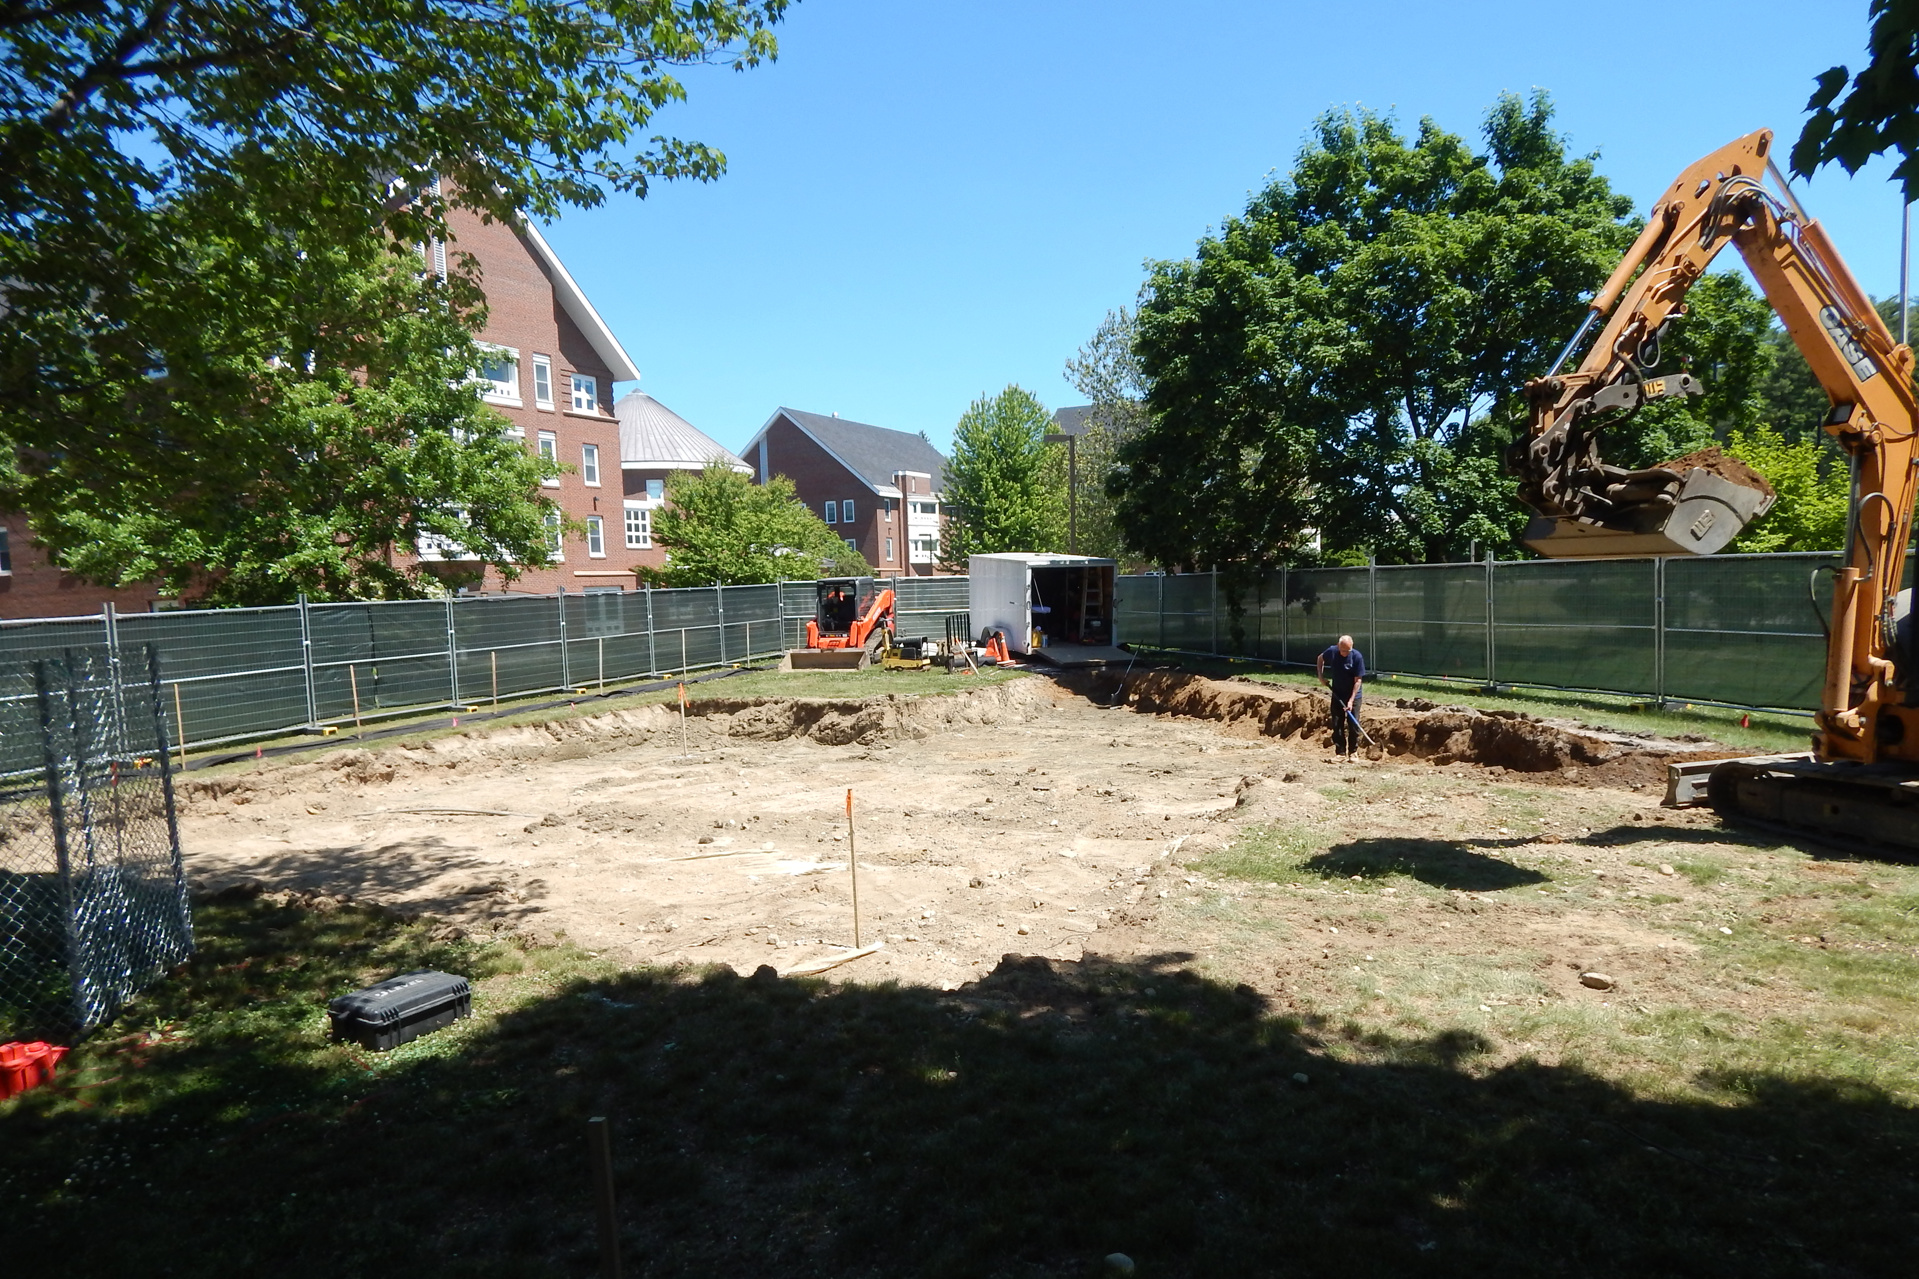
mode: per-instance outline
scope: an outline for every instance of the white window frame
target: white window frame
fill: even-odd
[[[561,563],[565,562],[561,515],[557,509],[549,509],[545,516],[545,523],[549,538],[548,562]]]
[[[536,409],[554,410],[552,363],[550,356],[537,354],[532,355],[534,399]]]
[[[604,521],[601,515],[590,515],[585,518],[587,551],[589,558],[602,559],[606,557],[604,537]]]
[[[625,545],[628,550],[652,549],[651,528],[651,507],[641,501],[627,500],[624,505],[624,525]]]
[[[894,559],[894,539],[890,536],[885,539],[885,559],[888,563]]]
[[[511,407],[524,407],[520,390],[519,367],[520,357],[517,349],[497,344],[481,342],[476,344],[484,356],[504,362],[508,371],[508,378],[499,382],[486,375],[484,364],[474,372],[475,380],[481,388],[482,398],[486,403]]]
[[[582,444],[582,459],[581,474],[583,483],[588,486],[601,487],[599,460],[599,445],[590,443]]]
[[[857,552],[858,549],[856,540],[853,538],[844,538],[845,543],[848,548]]]
[[[656,505],[663,504],[665,500],[663,479],[649,479],[645,481],[646,491],[646,500]]]
[[[599,410],[599,402],[596,376],[577,373],[569,373],[572,408],[574,412],[591,413],[597,414]]]
[[[826,524],[833,525],[837,523],[838,501],[826,501],[824,505],[823,519]]]
[[[841,510],[842,514],[841,523],[846,524],[852,524],[856,522],[854,511],[854,499],[844,499],[841,503]]]
[[[557,433],[550,431],[539,431],[537,437],[537,451],[540,458],[558,462],[558,442]],[[562,484],[558,475],[543,481],[543,487],[558,488]]]

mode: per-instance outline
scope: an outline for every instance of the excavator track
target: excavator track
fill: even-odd
[[[1780,764],[1733,762],[1715,768],[1707,781],[1707,802],[1723,818],[1813,840],[1847,851],[1866,846],[1919,858],[1919,781],[1910,768],[1899,765],[1864,765],[1810,761]]]

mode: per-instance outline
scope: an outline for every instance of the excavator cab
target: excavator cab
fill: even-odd
[[[870,607],[876,592],[875,578],[867,577],[823,579],[816,583],[816,610],[814,622],[819,636],[829,638],[846,636]]]
[[[820,579],[816,584],[816,611],[806,626],[806,647],[789,652],[789,663],[792,669],[863,669],[882,653],[895,627],[895,592],[889,587],[883,587],[872,577]]]

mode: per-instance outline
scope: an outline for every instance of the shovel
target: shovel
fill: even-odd
[[[1375,740],[1371,738],[1349,706],[1342,708],[1346,716],[1371,749],[1368,759],[1377,760],[1383,757],[1383,750]]]

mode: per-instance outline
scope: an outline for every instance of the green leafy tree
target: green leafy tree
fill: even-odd
[[[1704,394],[1694,397],[1675,397],[1653,402],[1608,428],[1600,446],[1607,462],[1626,467],[1651,466],[1725,440],[1730,433],[1771,422],[1767,388],[1772,383],[1779,352],[1773,338],[1774,314],[1768,302],[1739,274],[1715,271],[1696,282],[1686,294],[1686,313],[1677,319],[1662,341],[1658,367],[1664,370],[1689,370],[1700,380]]]
[[[12,0],[0,5],[0,268],[7,322],[0,325],[0,450],[19,453],[35,480],[0,494],[58,545],[62,527],[139,517],[148,532],[136,554],[74,556],[69,568],[114,579],[146,553],[163,577],[176,578],[194,530],[164,522],[192,504],[154,498],[149,510],[107,500],[83,476],[123,471],[129,457],[149,470],[148,493],[189,492],[204,503],[249,504],[287,464],[287,431],[251,427],[302,420],[313,391],[300,376],[263,374],[305,347],[297,320],[281,317],[365,269],[363,246],[380,245],[399,262],[444,232],[444,213],[455,202],[505,222],[600,202],[609,190],[643,194],[654,178],[716,178],[725,158],[707,146],[643,133],[656,109],[685,95],[674,68],[719,60],[744,69],[775,54],[771,32],[788,0],[528,0],[507,8],[478,8],[451,0],[86,0]],[[295,520],[294,531],[359,546],[369,537],[346,529],[363,503],[343,506],[340,523]],[[380,484],[408,484],[411,464],[368,467],[355,491],[378,508]],[[272,539],[277,552],[317,563],[336,557],[324,541]],[[409,377],[441,377],[427,355],[383,374],[393,395]],[[491,500],[468,485],[445,496],[474,510]],[[238,583],[237,554],[207,568]],[[378,572],[351,573],[355,590],[377,585]],[[435,393],[422,382],[409,393],[429,402]]]
[[[1849,500],[1850,480],[1844,465],[1832,465],[1838,449],[1823,437],[1789,438],[1769,426],[1734,432],[1726,450],[1757,470],[1775,488],[1776,500],[1772,510],[1741,532],[1732,549],[1743,552],[1805,551],[1831,551],[1842,548]]]
[[[963,566],[970,554],[1057,550],[1064,544],[1065,508],[1063,449],[1044,444],[1051,417],[1036,396],[1013,384],[997,394],[974,400],[955,428],[952,458],[946,464],[946,504],[949,516],[942,547],[947,562]]]
[[[1332,549],[1365,547],[1387,562],[1458,558],[1472,541],[1506,542],[1525,520],[1497,460],[1516,423],[1506,406],[1527,378],[1543,370],[1635,233],[1628,202],[1551,130],[1551,102],[1539,92],[1529,102],[1503,95],[1485,118],[1481,153],[1427,119],[1410,141],[1388,119],[1364,110],[1322,115],[1289,174],[1263,190],[1187,261],[1155,264],[1141,300],[1136,349],[1149,384],[1150,426],[1122,447],[1110,485],[1125,538],[1167,564],[1255,566],[1301,555],[1314,527]]]
[[[1083,554],[1124,560],[1138,557],[1122,538],[1113,503],[1106,491],[1106,479],[1116,469],[1118,448],[1143,428],[1147,420],[1145,404],[1146,382],[1133,348],[1137,330],[1133,316],[1125,307],[1108,313],[1091,338],[1065,366],[1066,379],[1090,402],[1076,443],[1078,475],[1077,510],[1078,550]]]
[[[430,569],[408,562],[426,537],[443,539],[510,577],[546,556],[548,511],[538,485],[557,470],[502,435],[506,421],[481,403],[470,377],[480,358],[469,330],[480,321],[469,295],[392,258],[371,239],[308,254],[300,266],[311,290],[264,297],[253,282],[275,270],[225,243],[200,245],[202,270],[183,277],[184,296],[127,295],[112,301],[135,323],[152,328],[145,373],[113,361],[81,389],[40,386],[12,406],[37,421],[60,446],[0,452],[0,501],[36,514],[35,534],[58,562],[82,576],[111,584],[151,580],[199,602],[224,605],[286,602],[302,591],[316,599],[406,597],[440,589]],[[176,305],[202,317],[193,326],[163,322]]]
[[[1902,182],[1907,203],[1919,199],[1919,9],[1908,0],[1871,0],[1868,65],[1852,78],[1846,66],[1835,66],[1816,77],[1816,89],[1808,103],[1809,118],[1791,152],[1792,169],[1809,178],[1821,166],[1836,160],[1851,175],[1876,155],[1895,148],[1902,157],[1892,176]]]
[[[822,577],[869,575],[872,570],[863,557],[797,498],[793,481],[781,475],[760,486],[725,464],[715,462],[697,472],[673,472],[666,481],[666,506],[654,516],[653,539],[668,555],[664,568],[642,567],[635,571],[650,585],[666,587],[755,584],[787,580],[815,580]]]

